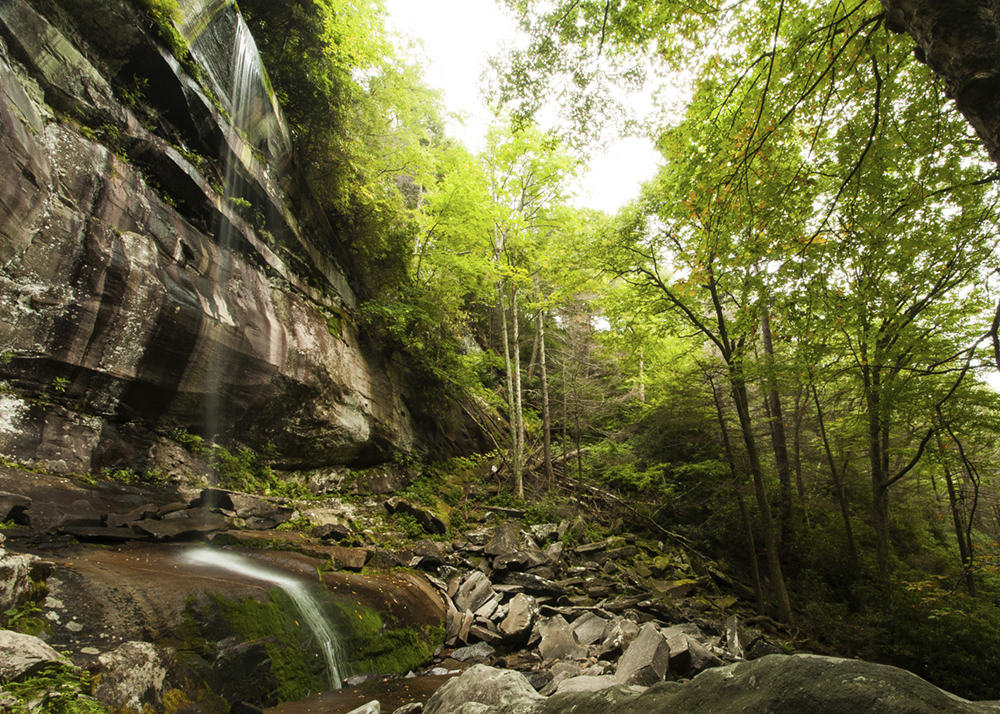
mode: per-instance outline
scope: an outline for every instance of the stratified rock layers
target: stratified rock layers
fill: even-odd
[[[135,467],[156,443],[147,435],[179,428],[204,436],[220,432],[258,445],[272,440],[289,469],[380,462],[395,453],[455,442],[425,426],[411,413],[412,391],[402,360],[378,353],[350,319],[357,301],[335,261],[335,235],[292,166],[290,143],[278,108],[260,79],[252,88],[251,112],[238,132],[228,122],[235,27],[240,20],[232,3],[187,0],[180,26],[202,71],[198,82],[152,34],[150,23],[127,2],[64,1],[44,16],[25,0],[11,0],[0,6],[0,375],[0,454],[64,473]]]

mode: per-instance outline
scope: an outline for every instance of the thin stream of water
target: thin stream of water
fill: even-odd
[[[241,170],[239,157],[250,149],[243,144],[255,116],[255,108],[265,90],[259,51],[242,15],[237,12],[232,51],[228,109],[232,130],[222,155],[223,185],[223,200],[230,204],[226,207],[234,211],[239,201],[246,201],[246,181]],[[224,218],[220,218],[215,230],[220,262],[215,271],[216,296],[213,302],[219,341],[208,355],[205,412],[205,439],[214,440],[225,428],[225,416],[227,405],[227,378],[230,367],[223,359],[227,352],[225,334],[236,329],[236,318],[231,313],[227,299],[228,293],[239,285],[239,271],[232,253],[239,250],[240,237],[236,227]]]
[[[188,564],[213,568],[230,572],[274,584],[287,593],[294,603],[319,644],[326,661],[331,690],[341,688],[339,640],[335,631],[326,619],[318,602],[304,582],[269,569],[252,560],[236,554],[205,548],[197,548],[187,552],[183,559]]]

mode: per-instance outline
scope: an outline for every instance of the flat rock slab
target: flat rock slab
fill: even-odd
[[[148,519],[134,523],[132,527],[136,532],[149,535],[158,540],[168,540],[188,536],[226,530],[229,526],[225,518],[217,514],[205,514],[199,516],[166,520],[152,520]]]
[[[504,584],[519,586],[525,592],[540,595],[567,595],[568,591],[560,585],[552,581],[530,573],[526,573],[510,571],[503,574],[503,578]]]
[[[364,567],[372,553],[373,549],[351,548],[340,546],[304,544],[298,547],[302,552],[331,561],[336,570],[342,569],[359,571]]]
[[[454,598],[455,607],[461,611],[473,611],[479,609],[495,594],[490,580],[481,571],[473,571],[460,586]]]

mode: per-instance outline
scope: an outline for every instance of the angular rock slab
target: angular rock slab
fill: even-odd
[[[616,674],[619,683],[629,685],[650,686],[664,680],[669,669],[670,648],[668,643],[654,623],[646,623],[641,629],[638,636],[628,648],[620,660]]]
[[[571,627],[561,615],[538,622],[537,626],[541,639],[538,648],[540,653],[545,660],[558,659],[575,659],[588,656],[587,649],[581,646],[576,640]]]
[[[454,598],[455,607],[461,611],[475,611],[484,605],[494,594],[492,584],[485,574],[477,570],[472,572],[460,586]]]
[[[520,529],[520,524],[515,521],[511,521],[500,525],[495,528],[492,537],[485,547],[485,554],[493,556],[510,556],[518,551],[518,544]]]
[[[500,631],[506,638],[515,638],[522,637],[530,631],[538,614],[538,605],[533,597],[519,592],[509,603],[507,615],[500,624]]]
[[[609,621],[591,612],[587,612],[572,622],[573,631],[580,644],[585,645],[589,645],[599,641],[603,641],[607,634],[610,625]]]

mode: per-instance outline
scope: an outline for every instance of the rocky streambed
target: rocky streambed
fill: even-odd
[[[900,691],[959,708],[870,708],[865,711],[988,711],[981,706],[962,702],[897,669],[795,655],[785,630],[768,617],[756,617],[740,598],[744,588],[685,550],[629,534],[580,543],[581,523],[521,524],[517,512],[494,509],[464,531],[413,542],[385,530],[383,516],[403,512],[433,531],[436,516],[417,504],[373,495],[346,505],[338,500],[295,502],[205,488],[86,485],[40,476],[27,487],[0,493],[0,520],[20,524],[5,531],[2,609],[35,618],[38,635],[0,632],[0,680],[12,683],[36,673],[45,662],[66,659],[95,675],[94,697],[116,708],[147,712],[200,711],[349,712],[360,706],[395,711],[464,712],[567,711],[585,701],[589,710],[666,711],[667,703],[729,691],[736,702],[797,701],[790,691],[825,689],[845,672],[874,684],[831,696],[837,700],[902,701]],[[251,575],[193,565],[187,555],[208,545],[310,585],[344,638],[343,689],[327,693],[315,641],[280,588]],[[786,711],[771,702],[758,711]]]

